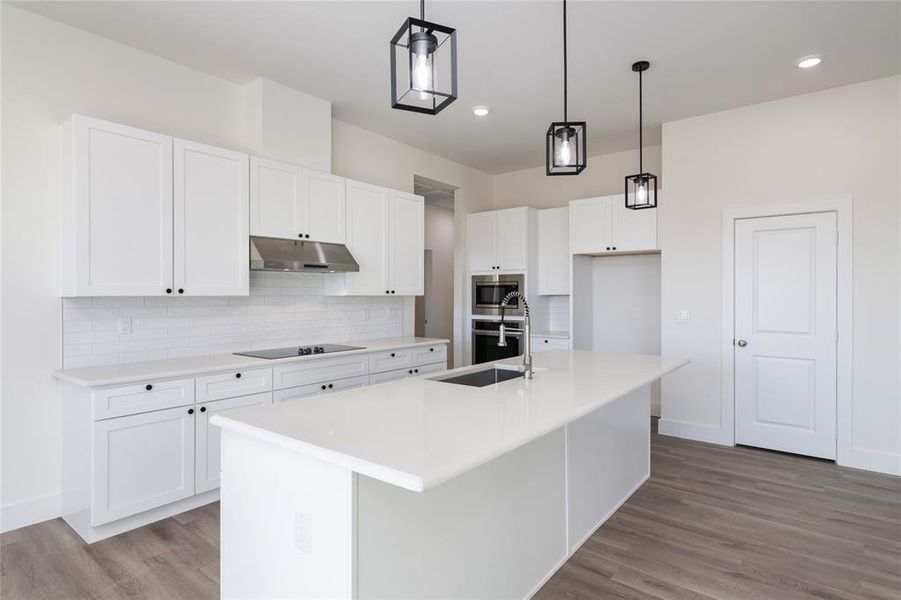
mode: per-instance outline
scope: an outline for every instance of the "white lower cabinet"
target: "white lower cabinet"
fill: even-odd
[[[545,337],[533,335],[531,338],[531,348],[533,353],[555,350],[569,349],[570,345],[570,340],[566,338]]]
[[[276,403],[305,398],[318,395],[362,387],[371,384],[371,377],[367,375],[321,382],[276,391],[273,396]]]
[[[446,362],[438,363],[426,364],[418,366],[410,366],[409,368],[399,369],[377,373],[370,375],[370,384],[382,383],[444,371],[446,370]]]
[[[175,408],[99,421],[94,424],[93,445],[91,526],[96,526],[161,506],[194,495],[194,452],[195,431],[193,406]]]
[[[220,479],[220,431],[218,427],[211,426],[209,421],[212,416],[226,411],[243,407],[272,404],[272,392],[266,392],[257,394],[208,402],[197,406],[195,414],[195,493],[200,493],[218,488]]]

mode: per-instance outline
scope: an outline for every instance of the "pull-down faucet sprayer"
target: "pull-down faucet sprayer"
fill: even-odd
[[[518,291],[512,291],[505,296],[502,301],[500,306],[501,310],[501,322],[499,328],[499,333],[498,346],[503,347],[507,346],[505,325],[504,321],[505,311],[507,305],[509,301],[516,297],[520,298],[523,303],[523,309],[524,319],[523,326],[524,348],[522,363],[525,377],[529,379],[533,378],[531,347],[530,324],[530,309],[527,301],[524,295]]]

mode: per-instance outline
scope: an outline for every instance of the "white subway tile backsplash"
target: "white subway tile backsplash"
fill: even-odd
[[[272,347],[328,342],[346,342],[403,335],[403,299],[375,297],[328,297],[323,295],[324,275],[314,274],[252,272],[249,297],[63,298],[63,360],[65,368],[70,368],[223,353]],[[132,317],[132,334],[118,334],[119,317]]]

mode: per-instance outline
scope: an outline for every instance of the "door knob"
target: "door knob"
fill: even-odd
[[[743,339],[739,339],[741,340],[738,340],[737,345],[740,347],[746,347],[747,345],[747,341]]]

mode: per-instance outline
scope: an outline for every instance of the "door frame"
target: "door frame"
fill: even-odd
[[[853,326],[853,197],[848,195],[829,200],[771,205],[723,210],[722,219],[722,389],[721,428],[729,445],[735,445],[735,380],[733,336],[735,319],[734,298],[735,267],[734,262],[735,221],[743,219],[834,212],[836,216],[838,234],[837,255],[837,317],[838,341],[836,347],[836,461],[839,465],[852,463],[853,447],[852,364]]]

